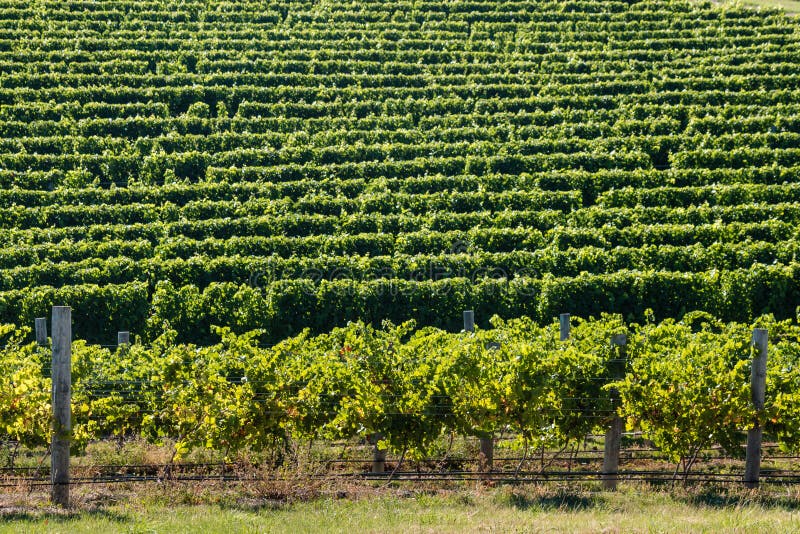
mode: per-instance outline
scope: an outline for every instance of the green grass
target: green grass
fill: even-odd
[[[741,493],[734,495],[711,492],[690,493],[624,490],[614,494],[554,490],[507,488],[491,490],[417,494],[406,491],[349,499],[324,498],[293,504],[272,504],[267,500],[236,504],[168,505],[159,499],[131,504],[120,504],[60,514],[34,508],[5,514],[0,521],[0,532],[61,532],[98,534],[102,532],[235,532],[334,532],[353,533],[376,532],[755,532],[800,532],[800,500],[788,497],[776,498]]]

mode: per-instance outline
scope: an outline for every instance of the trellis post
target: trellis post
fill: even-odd
[[[480,437],[479,466],[479,472],[484,473],[492,471],[493,467],[493,452],[494,444],[492,436]],[[474,332],[475,325],[474,314],[474,310],[466,310],[463,312],[464,330],[466,332]]]
[[[45,317],[40,318],[35,318],[35,331],[36,343],[41,347],[47,347],[47,339],[48,335],[47,330],[47,321]]]
[[[560,341],[566,341],[570,336],[570,313],[563,313],[559,315],[560,337]]]
[[[623,429],[623,420],[616,412],[616,406],[619,400],[619,395],[616,390],[612,390],[610,395],[612,408],[614,412],[605,434],[602,479],[603,488],[609,490],[616,490],[618,481],[620,449]],[[609,376],[613,379],[623,378],[624,374],[627,351],[627,336],[622,334],[611,336],[611,346],[616,349],[616,356],[610,360]]]
[[[755,350],[751,370],[751,395],[754,408],[760,412],[765,408],[766,372],[768,341],[768,331],[765,329],[755,328],[752,335],[752,344]],[[748,430],[745,466],[744,483],[747,488],[757,488],[759,484],[762,438],[762,429],[757,419],[753,428]]]
[[[71,308],[66,306],[53,306],[52,311],[52,398],[53,411],[51,443],[51,500],[54,505],[69,506],[69,486],[70,482],[69,469],[70,460],[69,456],[72,433],[71,424]]]

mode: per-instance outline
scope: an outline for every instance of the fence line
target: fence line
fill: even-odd
[[[69,448],[72,439],[71,416],[71,308],[55,305],[52,309],[52,397],[53,409],[51,450],[51,500],[55,505],[69,506],[69,486],[77,481],[70,481]],[[623,423],[619,416],[614,416],[606,429],[601,470],[586,474],[602,481],[604,489],[615,490],[619,479],[632,477],[633,472],[620,470],[621,446]],[[754,329],[752,342],[755,347],[751,378],[752,402],[757,411],[764,410],[768,334],[766,329]],[[757,422],[747,432],[746,457],[744,475],[741,480],[747,488],[759,487],[762,451],[762,431]],[[496,436],[479,436],[479,451],[476,470],[468,472],[479,480],[494,480],[508,475],[502,471],[496,471],[495,461],[508,461],[508,458],[496,458],[494,449]],[[624,366],[627,361],[627,337],[623,334],[612,336],[610,344],[615,348],[617,357],[608,362],[614,366],[610,377],[597,379],[612,381],[624,377]],[[370,437],[373,449],[370,476],[383,476],[386,470],[387,454],[379,445],[383,437],[379,432]],[[91,399],[108,393],[119,392],[119,385],[139,386],[156,383],[148,380],[98,381],[95,388],[88,391]],[[36,344],[47,346],[47,323],[45,318],[35,318]],[[564,313],[559,316],[559,338],[567,342],[571,333],[570,314]],[[465,333],[475,333],[475,318],[473,310],[464,310],[463,315]],[[115,348],[130,347],[130,331],[119,331]],[[551,481],[554,476],[567,476],[562,473],[545,474],[537,472]],[[486,349],[500,349],[500,343],[488,343]],[[398,471],[399,464],[391,474],[405,476],[405,472]],[[583,416],[607,419],[606,415],[587,415]],[[619,394],[611,391],[612,405]],[[617,414],[614,408],[602,411],[609,414]],[[381,397],[390,398],[398,395],[385,394]],[[429,473],[425,477],[443,476]],[[518,469],[516,475],[526,474]],[[446,408],[447,403],[435,406]],[[448,476],[456,476],[454,472],[448,472]],[[410,415],[405,412],[394,415]],[[581,400],[590,400],[580,396]]]

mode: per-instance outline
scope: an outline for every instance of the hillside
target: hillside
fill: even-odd
[[[462,308],[475,309],[477,317],[528,315],[543,322],[565,311],[585,316],[611,310],[635,321],[650,307],[660,319],[702,308],[724,319],[747,320],[765,311],[791,317],[800,303],[800,180],[800,26],[781,12],[675,1],[405,1],[312,2],[4,1],[0,12],[0,321],[30,325],[54,304],[72,305],[77,337],[109,343],[118,329],[148,336],[170,323],[186,341],[211,342],[210,324],[230,325],[239,331],[265,327],[267,340],[278,340],[308,326],[319,332],[353,319],[406,319],[459,330]]]

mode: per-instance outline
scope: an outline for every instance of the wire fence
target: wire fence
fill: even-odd
[[[538,450],[529,454],[504,448],[499,450],[491,470],[481,470],[481,458],[474,454],[437,455],[414,460],[387,456],[385,472],[377,473],[371,471],[374,460],[371,446],[364,443],[345,444],[354,455],[347,457],[309,458],[290,460],[281,466],[225,461],[159,463],[116,463],[78,464],[71,467],[70,486],[101,484],[156,484],[210,482],[229,484],[250,483],[275,483],[289,480],[330,482],[357,481],[368,483],[428,484],[451,483],[535,484],[560,483],[598,483],[606,476],[602,471],[603,449],[590,444],[573,450]],[[684,472],[662,452],[644,441],[620,449],[620,467],[615,476],[618,481],[653,485],[678,484],[741,485],[743,475],[742,458],[725,454],[719,446],[700,451],[697,463],[690,471]],[[760,481],[763,486],[790,486],[800,484],[800,456],[781,452],[775,444],[765,444]],[[0,467],[0,488],[23,491],[51,486],[49,465],[43,461],[39,466]],[[477,439],[465,438],[462,445],[475,449]],[[494,440],[498,444],[513,440],[516,436],[503,436]],[[630,441],[642,440],[639,434],[625,434]],[[331,442],[326,445],[330,453],[341,444]]]
[[[349,444],[349,454],[333,455],[330,441],[325,454],[312,457],[298,454],[298,443],[287,444],[307,430],[295,434],[292,428],[273,433],[269,426],[264,439],[283,439],[283,445],[257,443],[255,454],[274,458],[252,462],[110,464],[79,457],[69,466],[70,438],[53,431],[50,448],[53,468],[46,466],[43,459],[34,467],[0,469],[0,487],[8,488],[94,484],[191,482],[212,481],[228,483],[280,481],[288,477],[312,480],[414,483],[455,482],[530,483],[602,481],[604,488],[613,489],[617,481],[735,484],[758,484],[760,466],[762,484],[800,484],[800,469],[794,469],[798,458],[764,446],[759,428],[757,443],[748,435],[746,451],[719,447],[695,450],[678,461],[635,435],[627,435],[626,446],[620,448],[623,426],[618,410],[620,400],[615,392],[605,395],[603,386],[613,382],[633,360],[627,357],[627,336],[621,333],[604,337],[602,372],[585,374],[591,384],[557,393],[558,402],[547,402],[545,394],[530,392],[546,400],[528,405],[521,401],[519,410],[536,412],[533,423],[529,415],[504,417],[502,425],[486,432],[491,438],[460,438],[470,443],[454,453],[450,445],[428,448],[423,442],[458,432],[473,434],[477,431],[458,426],[454,397],[468,417],[482,417],[491,386],[481,383],[478,391],[451,390],[417,396],[418,383],[392,374],[387,368],[372,369],[369,362],[339,351],[339,359],[365,366],[364,376],[353,377],[359,387],[346,381],[326,390],[301,373],[296,377],[272,376],[271,371],[245,365],[243,356],[233,362],[223,358],[210,372],[164,373],[164,369],[138,370],[139,357],[115,361],[118,367],[99,365],[97,374],[72,368],[70,307],[53,307],[52,360],[40,366],[43,373],[66,373],[67,389],[53,376],[52,395],[55,427],[70,428],[70,403],[81,406],[78,424],[109,422],[103,401],[110,400],[113,419],[131,419],[130,426],[94,431],[93,437],[115,435],[121,445],[124,436],[179,433],[172,458],[188,447],[231,447],[230,441],[215,439],[214,420],[240,408],[252,411],[254,418],[315,424],[320,417],[330,422],[332,412],[351,409],[347,402],[360,403],[352,420],[359,424],[370,414],[382,422],[371,424],[369,432],[387,432],[387,437],[374,434],[359,445]],[[496,358],[494,350],[503,346],[495,340],[474,337],[474,311],[465,310],[463,334],[476,343],[482,357]],[[120,332],[119,344],[95,345],[114,357],[158,348],[126,343],[128,332]],[[433,419],[425,439],[398,437],[389,429],[399,424],[409,434]],[[570,314],[561,314],[557,330],[548,334],[563,342],[570,339]],[[766,334],[757,346],[756,334],[767,330],[753,329],[753,366],[766,357]],[[544,370],[541,379],[552,384],[568,378],[561,368]],[[426,458],[406,458],[409,440],[419,449],[440,451]],[[352,440],[364,439],[364,427],[357,432],[313,432],[317,437],[350,435]],[[235,398],[234,409],[222,403],[207,413],[202,403],[215,403],[225,395]],[[176,362],[195,361],[195,348],[176,353]],[[397,459],[378,449],[376,442],[404,451]],[[541,444],[560,442],[564,447],[554,451]],[[602,432],[605,427],[606,436],[585,438],[586,432]],[[523,384],[528,375],[522,372],[514,379]],[[526,429],[539,429],[533,440]],[[426,359],[403,363],[427,365]],[[49,341],[38,350],[50,352]],[[277,402],[292,397],[292,404]],[[515,428],[522,436],[508,435]],[[96,400],[99,413],[91,413]],[[8,456],[12,465],[16,450]],[[64,482],[55,480],[66,472]],[[576,425],[578,432],[564,428]],[[747,475],[754,464],[755,475]]]

